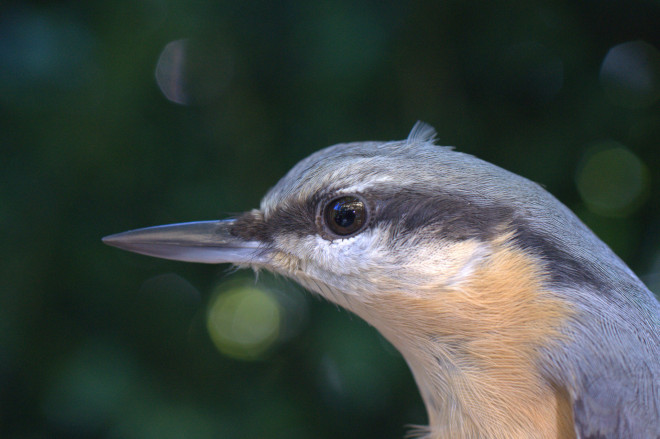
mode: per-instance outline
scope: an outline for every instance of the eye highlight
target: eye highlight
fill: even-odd
[[[354,196],[343,196],[332,200],[325,206],[323,213],[323,220],[329,231],[338,236],[345,237],[355,234],[362,230],[366,224],[367,216],[367,210],[364,202],[360,199]]]

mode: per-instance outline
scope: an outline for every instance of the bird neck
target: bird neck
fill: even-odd
[[[544,273],[540,261],[514,247],[497,244],[470,277],[458,285],[432,289],[419,295],[388,293],[388,297],[380,297],[358,311],[401,351],[412,370],[428,412],[430,425],[423,438],[575,438],[570,395],[544,375],[543,366],[548,350],[562,339],[559,329],[572,312],[565,302],[543,288]]]

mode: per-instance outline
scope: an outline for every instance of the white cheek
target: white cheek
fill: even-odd
[[[475,240],[468,240],[456,243],[447,243],[435,246],[429,245],[419,245],[409,252],[401,265],[404,269],[406,282],[418,285],[417,291],[437,291],[443,288],[459,287],[462,283],[471,279],[474,274],[487,259],[491,250],[488,244]]]
[[[297,263],[296,271],[288,271],[290,275],[309,289],[317,292],[336,303],[351,309],[347,301],[349,296],[354,297],[359,294],[360,286],[363,282],[356,283],[356,279],[361,280],[369,277],[369,273],[377,263],[378,257],[382,252],[376,248],[374,236],[379,231],[367,230],[360,234],[349,238],[330,241],[316,235],[298,238],[295,247],[295,252]],[[279,244],[287,243],[286,239]]]
[[[308,258],[315,260],[318,265],[337,274],[347,274],[358,273],[368,268],[373,256],[372,250],[373,236],[372,231],[368,230],[358,235],[348,238],[329,241],[319,236],[310,237],[311,243],[310,247],[311,253]]]
[[[295,254],[300,264],[299,269],[320,280],[329,280],[333,278],[364,274],[378,265],[382,252],[376,244],[379,229],[368,229],[353,237],[342,239],[328,240],[318,235],[307,236],[302,238],[298,237],[295,246]],[[283,239],[280,244],[283,249],[291,246],[291,240]]]

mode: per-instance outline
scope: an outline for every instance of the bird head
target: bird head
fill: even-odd
[[[575,437],[573,409],[584,368],[577,349],[588,353],[587,340],[599,324],[592,305],[599,300],[595,292],[639,283],[632,272],[563,205],[535,183],[469,155],[435,145],[435,130],[419,122],[405,141],[341,143],[319,151],[299,162],[265,195],[259,208],[227,220],[178,224],[140,229],[106,237],[103,242],[123,249],[162,258],[205,263],[227,263],[275,272],[290,278],[368,321],[400,350],[412,370],[429,413],[429,437]],[[536,436],[539,429],[549,432],[547,436]]]
[[[532,210],[536,199],[510,197],[511,192],[542,192],[535,184],[475,158],[434,144],[435,130],[419,122],[406,140],[389,142],[359,142],[334,145],[317,152],[300,162],[265,195],[259,208],[229,220],[200,222],[153,227],[123,233],[103,238],[105,243],[127,250],[163,258],[204,263],[232,263],[239,266],[270,270],[294,279],[330,300],[346,306],[346,302],[375,300],[384,293],[416,296],[435,293],[439,288],[457,284],[466,279],[486,256],[486,245],[496,238],[515,235],[515,221],[524,218],[525,212],[516,212],[517,208]]]

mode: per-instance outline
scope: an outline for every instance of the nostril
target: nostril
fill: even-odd
[[[248,241],[253,241],[268,242],[272,240],[269,233],[261,211],[255,209],[244,213],[235,219],[233,224],[230,230],[230,234]]]

